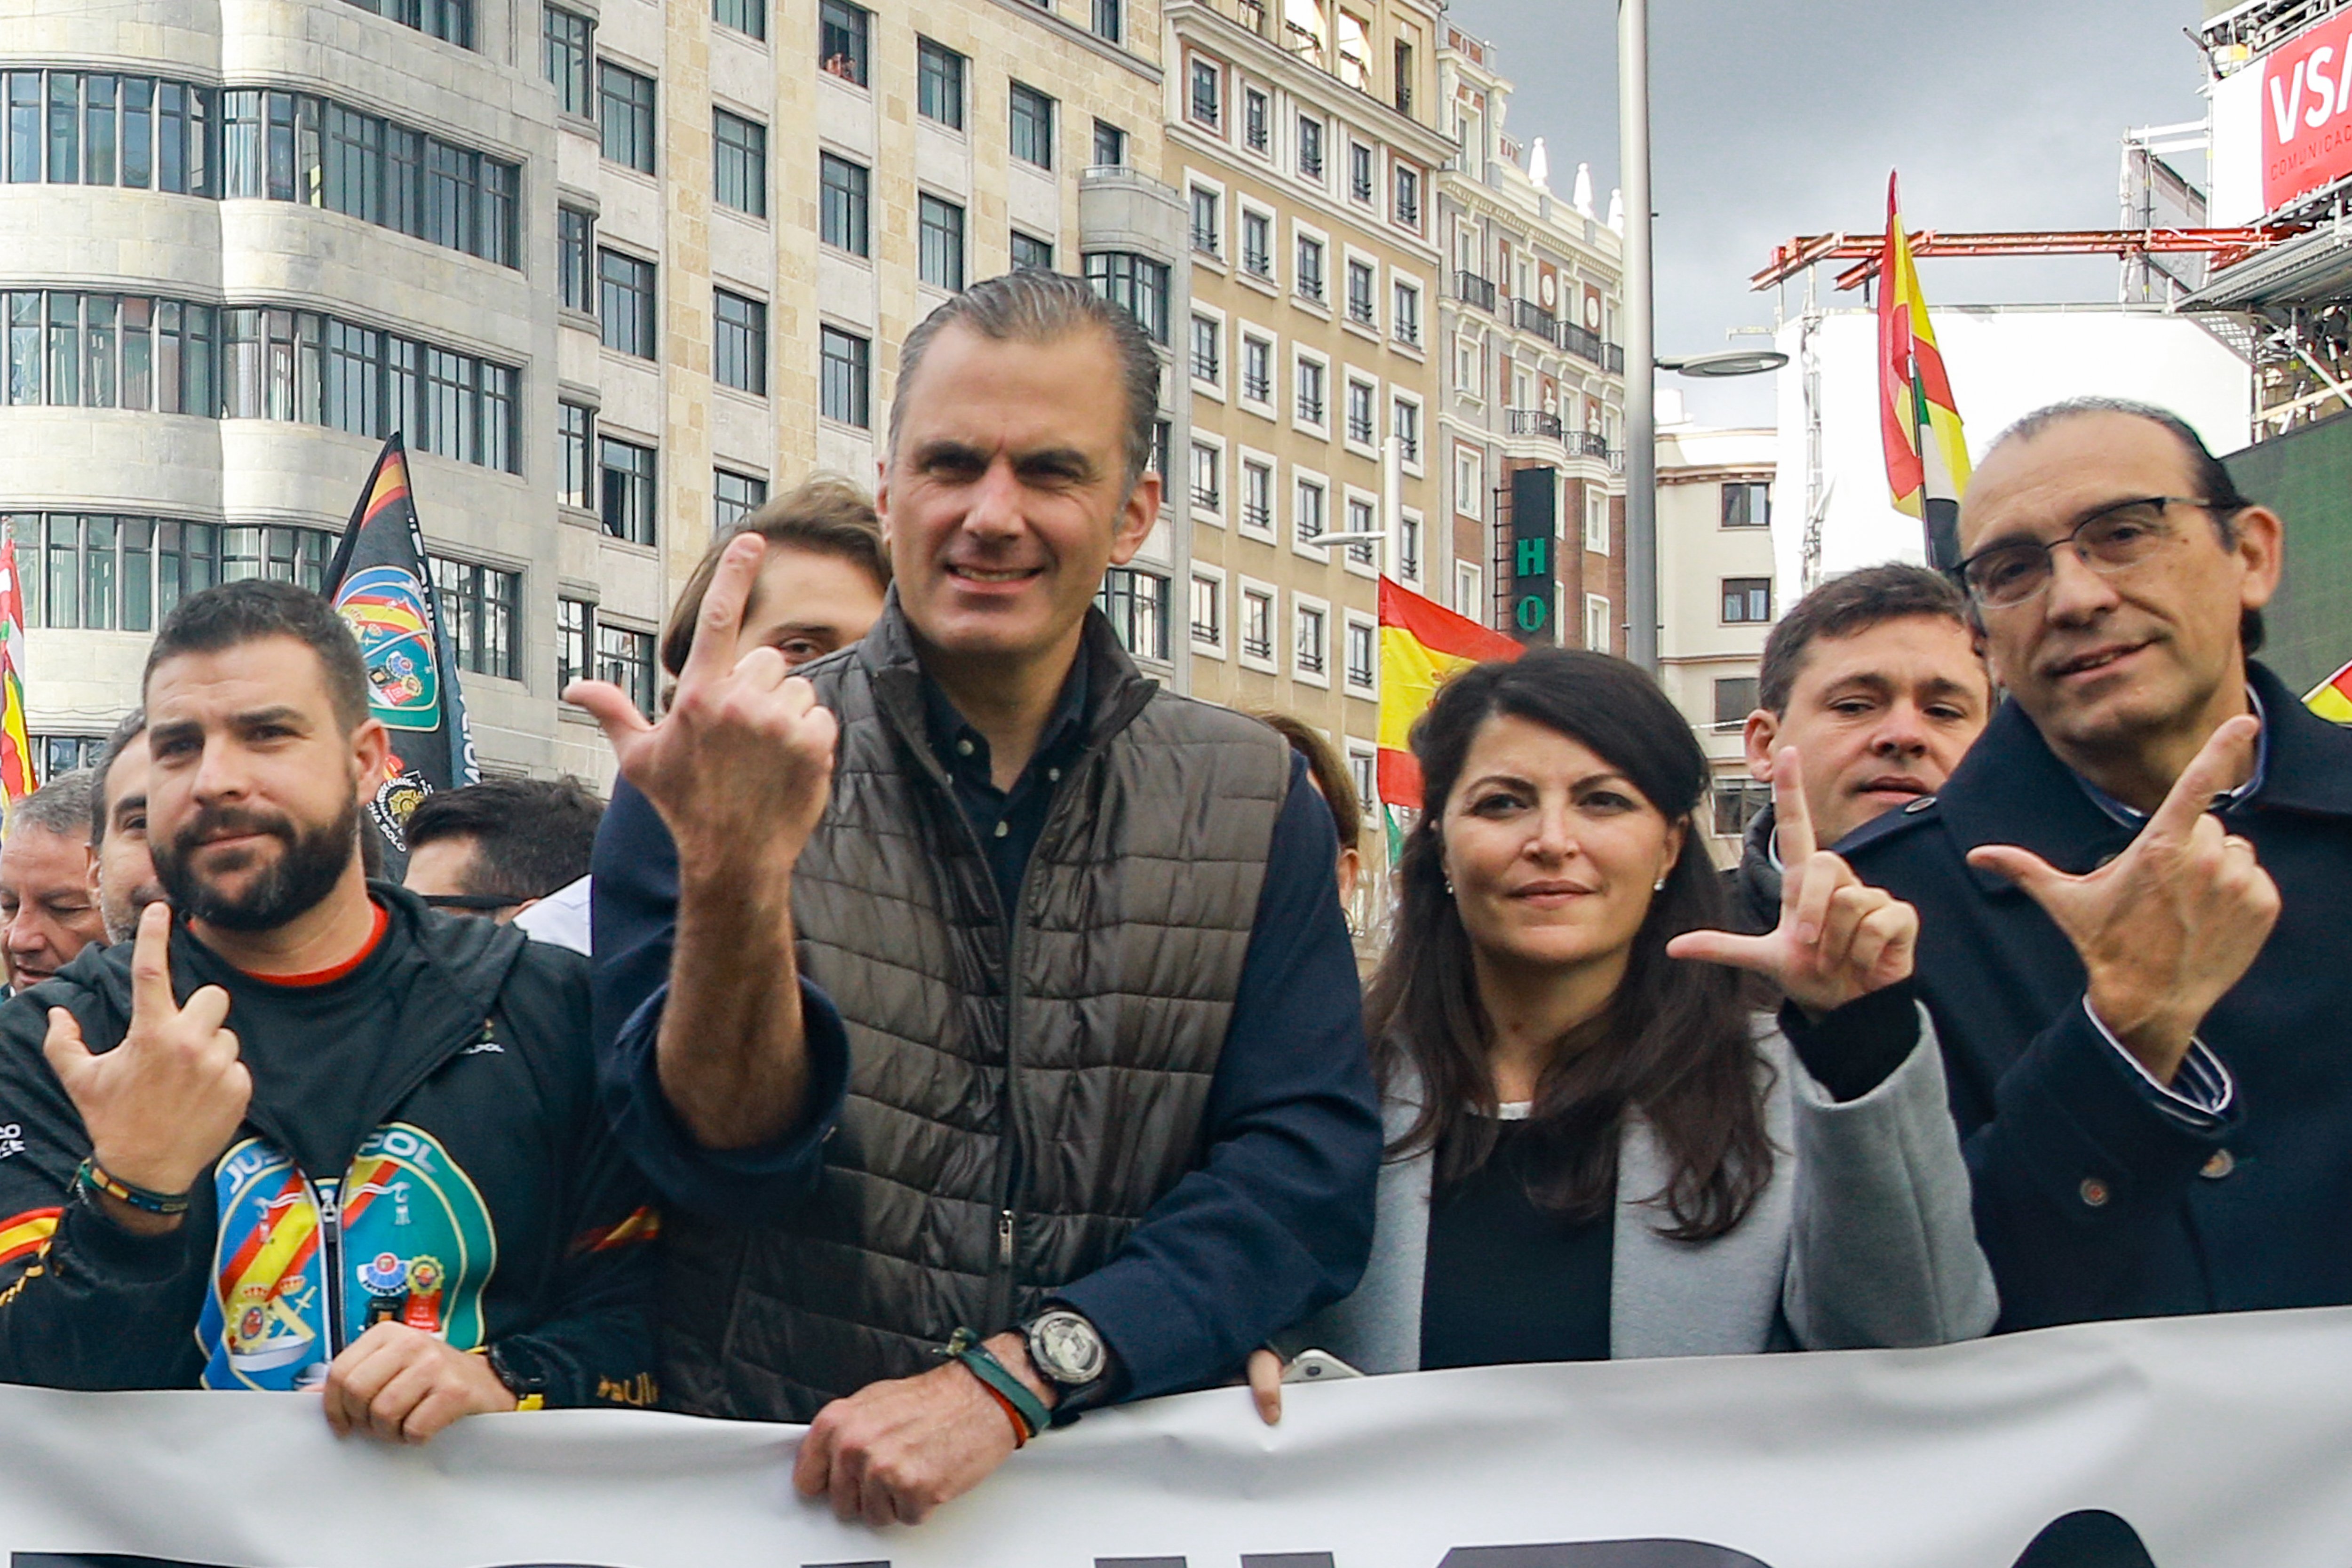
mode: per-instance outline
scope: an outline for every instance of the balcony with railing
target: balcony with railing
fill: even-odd
[[[1597,365],[1605,365],[1605,346],[1598,333],[1578,323],[1564,321],[1559,322],[1556,340],[1562,350]]]
[[[1509,435],[1546,437],[1557,439],[1562,437],[1562,424],[1558,415],[1546,410],[1510,408],[1506,410],[1507,430]]]
[[[1531,332],[1549,342],[1558,342],[1558,321],[1552,313],[1543,310],[1533,301],[1523,299],[1512,300],[1512,314],[1515,325],[1520,330]]]
[[[1494,281],[1465,269],[1458,269],[1454,275],[1454,293],[1458,300],[1491,312],[1496,310],[1496,291]]]

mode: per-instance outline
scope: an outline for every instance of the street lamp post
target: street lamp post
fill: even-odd
[[[1653,235],[1649,121],[1648,0],[1620,0],[1620,142],[1625,223],[1623,240],[1626,389],[1626,460],[1627,658],[1654,675],[1658,669],[1659,587],[1657,573]]]

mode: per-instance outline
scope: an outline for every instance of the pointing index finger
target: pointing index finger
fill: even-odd
[[[1779,856],[1783,867],[1793,867],[1810,858],[1819,847],[1801,783],[1800,753],[1794,745],[1782,748],[1775,756],[1772,780]]]
[[[2239,715],[2221,724],[2178,778],[2147,825],[2150,837],[2185,838],[2218,796],[2243,780],[2250,767],[2252,744],[2261,727],[2252,715]]]
[[[721,677],[734,667],[738,630],[765,550],[765,540],[758,534],[745,534],[730,542],[713,574],[698,614],[694,639],[679,680],[682,687]]]
[[[142,912],[136,933],[131,972],[134,1016],[143,1014],[152,1018],[161,1018],[177,1011],[169,972],[168,952],[171,915],[168,906],[160,900],[149,903]]]

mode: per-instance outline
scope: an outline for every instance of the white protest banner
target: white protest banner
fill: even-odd
[[[624,1413],[564,1412],[472,1418],[422,1449],[334,1439],[310,1396],[223,1394],[77,1394],[0,1388],[0,1542],[13,1568],[80,1568],[103,1552],[229,1568],[518,1568],[525,1563],[679,1568],[2011,1568],[2052,1521],[2089,1510],[2031,1559],[2037,1568],[2342,1568],[2352,1560],[2352,1309],[2083,1326],[1932,1351],[1483,1369],[1291,1388],[1283,1426],[1261,1428],[1240,1390],[1214,1391],[1095,1415],[1033,1444],[981,1489],[916,1529],[845,1526],[791,1493],[787,1470],[798,1429]]]

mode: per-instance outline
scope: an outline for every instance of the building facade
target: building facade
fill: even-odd
[[[1770,429],[1707,429],[1674,420],[1662,424],[1657,442],[1661,683],[1706,751],[1713,785],[1710,848],[1720,865],[1734,864],[1748,820],[1770,801],[1769,787],[1748,776],[1743,741],[1744,721],[1758,704],[1758,675],[1765,640],[1783,606],[1777,601],[1772,532],[1779,437]]]
[[[1432,594],[1458,611],[1528,640],[1622,653],[1624,595],[1622,447],[1625,358],[1617,339],[1622,269],[1620,235],[1593,216],[1584,179],[1573,203],[1554,196],[1525,147],[1504,132],[1510,91],[1490,45],[1449,25],[1440,57],[1440,94],[1460,155],[1438,178],[1438,237],[1445,269],[1433,354],[1442,384],[1435,438],[1444,499],[1446,574]]]

